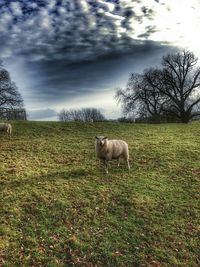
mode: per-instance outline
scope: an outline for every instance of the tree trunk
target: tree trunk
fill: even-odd
[[[182,112],[181,113],[181,118],[180,119],[182,123],[188,123],[190,121],[190,117],[191,117],[189,112],[185,111],[184,111]]]

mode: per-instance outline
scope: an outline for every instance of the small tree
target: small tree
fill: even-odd
[[[150,118],[152,122],[160,123],[161,119],[161,115],[163,110],[164,105],[166,105],[169,100],[164,94],[160,93],[159,89],[151,85],[146,78],[146,72],[150,75],[156,84],[160,82],[159,77],[159,70],[150,69],[144,70],[143,74],[131,74],[127,86],[124,90],[119,88],[116,93],[116,99],[122,103],[123,109],[123,113],[126,115],[132,112],[135,110],[138,116],[145,119]]]

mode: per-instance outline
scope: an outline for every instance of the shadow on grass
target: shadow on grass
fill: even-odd
[[[10,187],[18,187],[30,185],[35,185],[44,183],[49,182],[54,182],[62,180],[74,180],[81,179],[85,178],[94,174],[92,170],[81,168],[77,168],[77,169],[62,171],[55,171],[42,175],[36,177],[32,176],[22,178],[18,178],[12,177],[14,178],[9,180],[5,179],[1,181],[1,189],[7,188]]]

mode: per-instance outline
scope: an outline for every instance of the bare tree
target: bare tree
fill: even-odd
[[[14,82],[11,81],[10,76],[8,71],[2,68],[0,68],[0,109],[6,109],[17,108],[21,108],[23,105],[23,100],[20,93],[19,92],[17,87]]]
[[[170,98],[171,102],[171,109],[169,109],[169,112],[173,113],[181,122],[186,123],[195,116],[200,115],[198,105],[200,102],[200,68],[197,64],[199,59],[191,52],[187,51],[183,51],[176,54],[169,54],[163,58],[162,64],[163,66],[163,81],[164,85],[162,88],[161,92]]]
[[[117,100],[122,104],[124,113],[124,115],[134,110],[136,110],[140,117],[151,117],[154,122],[160,122],[160,119],[164,116],[176,117],[181,122],[186,123],[194,117],[200,115],[199,102],[200,104],[200,69],[197,65],[198,60],[192,52],[186,51],[175,54],[168,54],[167,56],[163,57],[161,69],[155,68],[151,68],[144,70],[143,74],[132,74],[129,79],[126,89],[118,89],[116,95]]]
[[[159,84],[160,80],[160,75],[159,70],[150,68],[144,71],[143,74],[131,74],[126,89],[118,89],[116,93],[116,99],[122,104],[123,108],[123,112],[125,115],[129,114],[135,110],[135,111],[140,118],[151,118],[152,122],[160,123],[161,119],[161,115],[164,107],[169,100],[165,95],[160,92],[159,88],[152,85],[146,78],[146,72],[153,78],[154,83]]]
[[[64,109],[63,109],[58,113],[58,117],[59,121],[70,121],[70,116],[69,115],[71,114],[67,113],[69,112]]]
[[[104,121],[105,119],[105,118],[102,113],[98,109],[94,108],[83,108],[81,109],[73,109],[67,110],[63,109],[58,115],[58,119],[61,121],[82,121],[87,122]]]

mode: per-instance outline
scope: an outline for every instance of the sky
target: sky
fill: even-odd
[[[57,120],[57,113],[64,108],[66,109],[88,107],[98,108],[108,119],[115,119],[121,116],[121,110],[114,97],[116,88],[125,88],[130,73],[135,72],[141,73],[147,67],[159,65],[163,56],[183,49],[187,49],[195,53],[200,59],[200,42],[198,37],[200,32],[200,0],[143,0],[28,0],[0,0],[0,58],[3,62],[6,69],[10,72],[11,78],[17,85],[24,100],[25,107],[28,113],[28,120]]]

